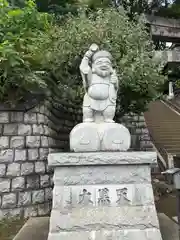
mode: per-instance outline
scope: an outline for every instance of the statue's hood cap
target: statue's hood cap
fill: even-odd
[[[112,56],[108,51],[102,50],[97,52],[93,55],[92,60],[93,62],[100,58],[107,58],[111,61],[112,60]]]

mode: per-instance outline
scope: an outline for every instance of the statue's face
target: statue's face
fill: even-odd
[[[112,71],[112,66],[111,61],[107,58],[100,58],[96,60],[95,60],[93,64],[92,65],[93,72],[100,76],[105,77],[110,76],[110,75]]]
[[[97,70],[104,71],[111,71],[112,65],[111,66],[111,61],[107,58],[101,58],[97,59],[94,63],[94,65]]]

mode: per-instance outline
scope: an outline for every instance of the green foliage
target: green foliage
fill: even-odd
[[[175,83],[175,87],[179,89],[180,87],[180,79],[178,79]]]
[[[124,11],[119,12],[114,9],[109,8],[105,8],[87,16],[84,12],[80,12],[77,16],[69,15],[66,21],[61,25],[56,25],[53,21],[53,16],[47,13],[39,13],[34,1],[28,1],[24,7],[12,9],[6,1],[0,0],[0,85],[0,101],[14,101],[24,97],[24,93],[36,91],[40,89],[49,90],[53,90],[60,100],[69,100],[75,104],[78,102],[81,106],[84,93],[82,86],[82,81],[79,70],[79,65],[83,55],[93,42],[110,51],[114,58],[114,66],[117,70],[119,79],[118,111],[123,114],[129,112],[139,112],[144,111],[149,101],[157,96],[159,87],[165,78],[159,72],[159,63],[152,59],[154,48],[146,29],[142,21],[130,22]]]
[[[65,15],[70,12],[72,13],[76,13],[75,0],[36,0],[36,3],[39,11],[42,12],[52,12],[56,14],[57,15]]]
[[[82,5],[84,3],[87,7],[93,10],[95,10],[101,8],[105,8],[111,6],[112,2],[111,0],[89,0],[85,1],[82,1]]]
[[[73,13],[77,13],[76,0],[35,0],[35,2],[37,6],[38,11],[42,12],[46,12],[53,13],[57,15],[65,15],[70,12]],[[26,0],[8,0],[9,4],[12,6],[14,6],[21,7],[21,8],[25,6]]]
[[[112,5],[116,7],[120,7],[120,6],[124,8],[127,14],[130,18],[130,19],[134,19],[134,16],[138,14],[139,15],[143,13],[146,13],[151,14],[153,10],[157,11],[166,9],[172,1],[170,0],[154,0],[150,1],[144,0],[85,0],[81,2],[87,5],[90,9],[95,10],[99,8],[104,8],[108,7]],[[178,1],[180,0],[176,0]]]
[[[96,13],[96,18],[93,14],[87,18],[85,13],[83,13],[78,16],[70,16],[64,25],[52,29],[52,34],[53,42],[51,46],[51,50],[47,52],[49,61],[46,67],[58,81],[59,86],[63,89],[62,93],[65,99],[69,98],[73,101],[79,100],[82,101],[83,94],[82,85],[82,81],[79,72],[79,65],[84,53],[93,42],[97,44],[102,48],[109,50],[112,54],[114,58],[114,67],[117,69],[120,81],[120,88],[118,98],[118,111],[123,114],[126,112],[140,112],[144,110],[149,102],[157,95],[157,90],[164,80],[164,77],[158,72],[160,71],[159,64],[152,57],[154,53],[153,45],[144,25],[141,21],[134,22],[130,22],[127,16],[123,11],[120,13],[112,9],[107,9],[105,10],[101,10]]]
[[[26,223],[27,219],[11,218],[6,218],[8,219],[4,219],[0,221],[0,239],[3,240],[9,240],[14,238],[15,236],[23,226]]]
[[[36,72],[42,69],[42,63],[44,60],[43,49],[46,49],[49,44],[50,38],[49,31],[51,27],[52,23],[51,16],[45,13],[39,13],[34,2],[30,0],[26,3],[25,7],[21,9],[15,8],[10,7],[6,0],[0,0],[0,72],[0,100],[3,101],[10,100],[14,101],[23,96],[23,92],[30,91],[39,87],[46,87],[46,83],[40,78]]]
[[[167,8],[165,8],[161,7],[157,12],[156,15],[164,17],[171,18],[179,19],[180,17],[180,1],[178,1],[180,0],[176,1]]]
[[[153,10],[154,11],[158,11],[160,9],[164,9],[168,7],[172,2],[172,0],[153,0],[149,1],[145,0],[121,0],[121,3],[125,10],[128,11],[128,16],[129,14],[130,18],[134,18],[132,17],[136,14],[148,13],[151,14]]]

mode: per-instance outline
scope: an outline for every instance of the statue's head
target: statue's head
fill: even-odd
[[[112,72],[112,57],[110,53],[106,51],[99,51],[95,53],[92,58],[92,69],[93,73],[97,73],[96,74],[103,77],[110,76]]]

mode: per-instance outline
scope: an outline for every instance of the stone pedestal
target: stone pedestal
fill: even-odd
[[[109,151],[126,151],[129,149],[131,142],[131,137],[129,131],[126,127],[121,124],[115,123],[104,123],[104,122],[99,124],[94,122],[92,123],[85,123],[85,122],[77,125],[73,128],[70,134],[70,149],[75,152],[88,152]]]
[[[153,152],[97,152],[93,153],[58,153],[50,154],[48,158],[49,165],[54,167],[55,172],[54,177],[53,204],[50,221],[50,228],[48,240],[162,240],[159,228],[159,224],[155,207],[152,187],[151,182],[150,165],[156,162],[156,154]]]

